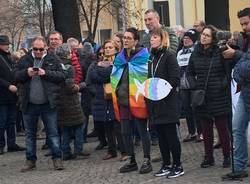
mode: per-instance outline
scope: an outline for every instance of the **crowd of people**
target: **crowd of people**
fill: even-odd
[[[152,172],[151,161],[162,160],[162,166],[153,176],[158,177],[175,178],[184,175],[184,169],[181,162],[181,142],[204,142],[204,158],[200,165],[201,169],[215,165],[213,150],[221,146],[223,157],[222,168],[233,167],[233,172],[226,174],[223,179],[243,178],[249,176],[246,169],[248,157],[247,128],[249,123],[250,101],[249,73],[250,53],[250,8],[246,8],[238,12],[239,21],[242,27],[242,32],[235,32],[229,40],[218,40],[219,29],[212,25],[208,25],[203,21],[196,21],[191,29],[175,30],[160,24],[160,18],[157,12],[152,9],[147,10],[144,15],[145,26],[149,30],[140,36],[139,31],[133,27],[127,28],[124,33],[116,33],[100,46],[89,37],[81,42],[74,38],[69,38],[64,44],[62,34],[57,31],[51,32],[48,37],[48,42],[41,36],[34,37],[30,49],[21,48],[18,52],[11,54],[9,50],[10,39],[5,34],[0,36],[0,154],[4,154],[5,144],[8,152],[21,151],[26,150],[26,160],[20,172],[30,171],[36,167],[36,144],[38,124],[42,123],[46,134],[46,140],[42,149],[50,148],[47,155],[51,155],[55,171],[64,169],[63,162],[77,158],[88,158],[90,154],[85,151],[84,145],[87,141],[88,123],[91,114],[94,121],[94,130],[98,137],[99,142],[96,151],[108,147],[104,160],[115,158],[120,153],[119,161],[126,161],[118,172],[123,173],[139,170],[140,175]],[[160,79],[168,82],[171,87],[170,93],[162,99],[152,99],[149,93],[157,93],[157,89],[153,83],[144,84],[144,94],[139,93],[138,83],[143,84],[148,79]],[[187,135],[181,140],[179,135],[180,115],[186,119],[188,130]],[[138,168],[134,145],[142,143],[143,159],[142,165]],[[26,149],[16,144],[16,133],[25,132],[26,140]],[[159,145],[160,154],[158,158],[151,158],[151,145]],[[214,146],[214,123],[218,133],[218,140]],[[241,91],[236,104],[234,96]],[[237,82],[237,88],[232,87],[233,80]],[[232,145],[234,149],[234,158],[231,157]]]

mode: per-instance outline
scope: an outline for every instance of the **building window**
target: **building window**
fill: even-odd
[[[158,13],[160,17],[160,23],[164,26],[170,26],[169,11],[169,5],[168,1],[163,1],[159,2],[154,2],[153,4],[154,8]]]
[[[111,29],[101,29],[100,32],[100,43],[103,44],[104,42],[105,41],[111,38]]]

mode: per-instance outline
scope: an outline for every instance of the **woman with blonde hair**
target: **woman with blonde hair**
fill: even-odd
[[[151,33],[150,43],[151,45],[151,52],[149,60],[148,73],[148,78],[160,78],[165,80],[169,82],[172,87],[172,89],[167,97],[163,98],[162,100],[154,101],[147,99],[147,107],[149,114],[149,120],[151,124],[155,126],[159,139],[159,145],[162,158],[163,162],[160,170],[154,174],[156,177],[167,176],[167,178],[173,178],[178,177],[184,174],[184,171],[180,161],[181,153],[181,147],[178,135],[179,114],[177,105],[178,103],[176,88],[179,84],[180,80],[180,73],[178,64],[176,58],[175,54],[171,52],[167,49],[169,46],[169,37],[167,33],[161,29],[154,29]],[[171,163],[170,154],[174,160]]]
[[[117,156],[116,144],[114,131],[115,121],[114,111],[111,97],[105,96],[104,93],[104,84],[110,83],[110,76],[112,69],[116,53],[119,51],[119,46],[112,40],[108,40],[104,42],[103,47],[104,54],[102,58],[97,62],[92,63],[89,68],[86,80],[87,87],[90,91],[94,98],[92,108],[92,113],[96,127],[95,127],[97,131],[100,143],[96,148],[98,150],[103,149],[108,144],[108,150],[107,154],[103,158],[103,160],[111,159]],[[106,142],[105,132],[107,137],[107,141]]]

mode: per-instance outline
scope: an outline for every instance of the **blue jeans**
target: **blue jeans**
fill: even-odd
[[[65,126],[63,127],[62,134],[62,150],[64,155],[69,155],[71,152],[70,144],[72,136],[73,135],[75,140],[74,141],[74,152],[77,154],[82,152],[83,150],[83,135],[84,125],[82,124],[83,125],[71,126],[69,127]]]
[[[10,147],[15,145],[16,138],[15,133],[16,114],[16,105],[14,104],[0,104],[0,147],[4,147],[5,145],[5,132],[6,130],[7,140],[7,146]]]
[[[57,111],[55,108],[53,109],[50,108],[49,104],[43,104],[39,105],[33,104],[29,104],[26,112],[23,113],[23,117],[26,133],[26,159],[29,160],[35,160],[37,159],[36,154],[36,141],[37,125],[39,116],[41,116],[42,122],[43,120],[47,138],[48,136],[49,146],[52,152],[52,159],[57,158],[61,158],[62,155],[60,147],[60,140],[58,132],[57,119]]]
[[[235,171],[242,171],[246,169],[247,165],[248,156],[247,139],[247,134],[246,136],[249,121],[250,119],[250,114],[247,112],[246,111],[242,94],[239,97],[236,107],[236,110],[234,114],[233,121],[233,128],[234,148],[235,146],[234,153],[234,165]]]

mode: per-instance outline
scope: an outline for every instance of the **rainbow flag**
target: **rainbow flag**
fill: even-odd
[[[129,104],[130,110],[133,116],[137,118],[144,119],[148,117],[148,115],[146,105],[144,99],[144,97],[141,93],[138,97],[138,100],[136,100],[135,96],[137,92],[137,87],[133,79],[137,79],[140,83],[142,83],[147,79],[148,75],[148,62],[149,54],[147,49],[143,48],[133,56],[127,61],[125,57],[124,49],[117,55],[114,61],[113,67],[111,75],[112,96],[113,102],[116,118],[119,122],[120,120],[119,109],[116,94],[116,90],[123,73],[125,66],[128,65],[129,89]]]

